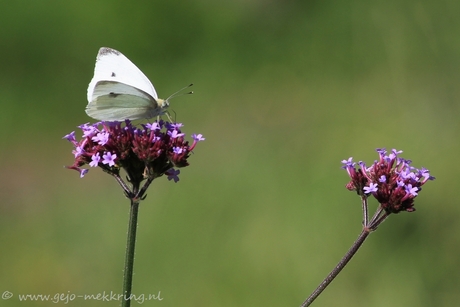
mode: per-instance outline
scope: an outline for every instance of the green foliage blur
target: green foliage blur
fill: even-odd
[[[195,94],[173,99],[171,108],[187,135],[202,133],[207,141],[199,143],[176,185],[162,177],[152,184],[140,209],[133,294],[161,294],[162,300],[146,301],[132,306],[299,306],[342,257],[361,231],[361,205],[357,195],[344,189],[348,178],[339,161],[351,157],[371,163],[377,158],[376,147],[399,148],[415,167],[427,167],[437,179],[425,185],[415,202],[416,212],[393,215],[364,244],[361,250],[313,306],[457,306],[460,296],[460,209],[452,197],[459,149],[460,44],[460,2],[456,1],[275,1],[64,1],[3,1],[0,12],[0,97],[1,109],[0,152],[0,293],[12,292],[12,299],[0,299],[0,306],[66,306],[65,302],[20,302],[18,294],[75,294],[120,293],[129,206],[115,180],[94,168],[81,180],[76,172],[62,167],[73,163],[72,145],[61,138],[82,123],[95,121],[85,115],[87,85],[92,77],[97,50],[104,45],[121,51],[149,77],[162,98],[193,82]],[[105,302],[77,298],[67,306],[119,306],[119,301]]]

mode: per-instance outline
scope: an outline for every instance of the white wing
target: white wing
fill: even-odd
[[[89,102],[86,108],[86,112],[89,116],[99,120],[108,121],[121,121],[125,119],[135,120],[136,119],[146,119],[161,115],[165,112],[167,105],[162,103],[161,105],[157,102],[148,94],[136,88],[119,82],[99,81],[95,86],[93,96],[93,100]],[[163,103],[163,100],[158,101]]]
[[[105,47],[101,47],[97,56],[94,75],[89,85],[87,93],[88,102],[92,101],[101,95],[108,95],[113,91],[109,91],[105,93],[101,93],[101,91],[95,91],[98,83],[102,81],[117,82],[131,86],[148,94],[157,101],[158,97],[154,87],[147,77],[143,74],[141,70],[119,51]]]

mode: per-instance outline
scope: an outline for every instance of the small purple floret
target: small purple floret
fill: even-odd
[[[180,170],[177,170],[172,169],[168,170],[165,174],[167,175],[168,180],[174,180],[174,182],[178,182],[179,180],[179,179],[178,175],[180,174]]]
[[[371,183],[370,182],[369,187],[364,187],[363,189],[366,194],[369,194],[373,192],[377,192],[378,188],[377,189],[377,184]]]
[[[89,166],[93,167],[97,167],[100,161],[101,157],[100,158],[100,153],[98,152],[91,157],[92,161],[89,164]]]
[[[101,157],[103,158],[102,163],[104,164],[108,164],[110,166],[114,166],[115,164],[115,160],[117,156],[116,154],[113,154],[109,152],[107,152]]]

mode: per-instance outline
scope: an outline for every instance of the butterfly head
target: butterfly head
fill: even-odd
[[[168,98],[164,99],[157,98],[155,101],[157,106],[153,112],[155,112],[149,117],[153,117],[159,114],[163,114],[167,113],[166,110],[169,106],[169,100],[178,96],[184,95],[187,94],[193,94],[193,92],[183,93],[179,93],[183,90],[193,85],[194,84],[191,84],[186,87],[185,87],[169,96]]]
[[[169,98],[165,99],[161,99],[159,97],[156,101],[158,105],[161,109],[165,109],[169,107]]]

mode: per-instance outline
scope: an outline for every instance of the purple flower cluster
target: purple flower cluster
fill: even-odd
[[[410,212],[415,211],[414,204],[414,199],[421,190],[421,186],[425,184],[428,180],[434,180],[427,169],[423,168],[419,169],[410,166],[411,162],[397,156],[403,152],[393,149],[388,156],[386,149],[377,149],[379,156],[379,160],[375,161],[370,167],[366,167],[365,163],[361,161],[357,163],[353,162],[351,157],[347,160],[343,160],[343,168],[347,170],[351,180],[346,186],[350,191],[355,191],[360,195],[366,197],[372,194],[378,201],[387,213],[398,213],[402,211],[406,211]],[[354,167],[359,164],[358,170]]]
[[[189,165],[187,159],[198,142],[204,140],[201,134],[192,134],[193,143],[189,146],[189,142],[184,140],[185,134],[180,131],[182,124],[165,122],[162,120],[143,125],[141,129],[133,125],[130,120],[123,122],[100,122],[93,124],[84,124],[78,127],[82,130],[83,136],[80,142],[76,140],[74,131],[64,137],[74,145],[73,153],[75,158],[74,164],[67,168],[77,170],[82,178],[89,170],[81,167],[87,164],[91,167],[101,167],[104,171],[117,176],[121,168],[126,171],[130,180],[135,180],[139,182],[147,178],[156,178],[166,174],[169,180],[179,181],[178,175],[180,171],[172,167],[181,168]]]

